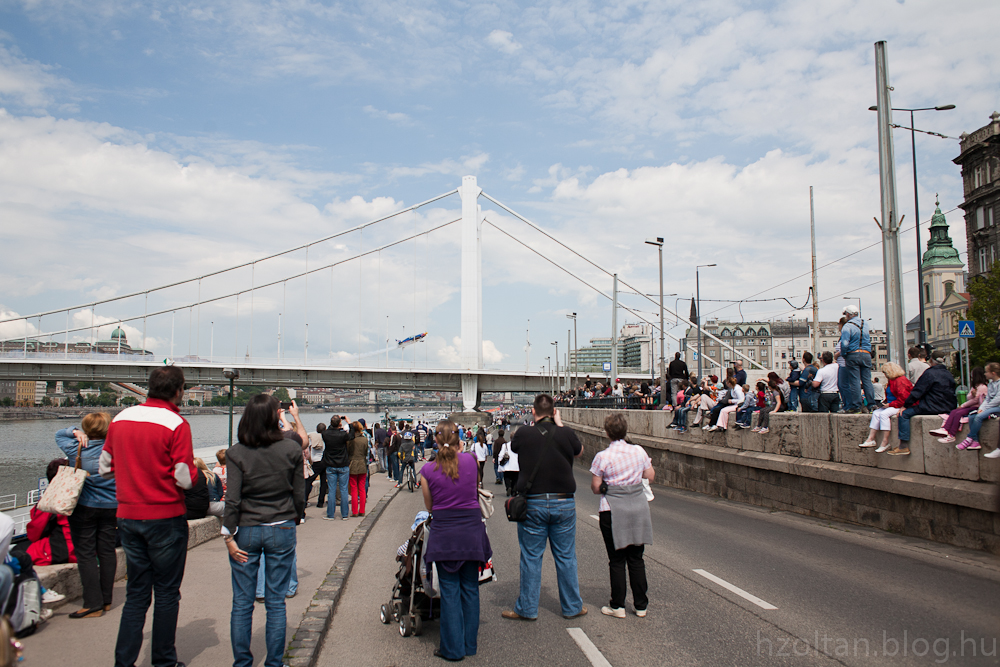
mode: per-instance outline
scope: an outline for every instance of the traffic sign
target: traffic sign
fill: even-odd
[[[952,347],[957,351],[962,351],[966,349],[967,345],[966,339],[961,338],[953,340]]]
[[[693,361],[698,361],[698,352],[693,352]]]
[[[612,366],[611,362],[603,362],[603,371],[605,372],[609,372],[612,370]]]
[[[971,320],[959,320],[959,338],[975,338],[975,322]]]

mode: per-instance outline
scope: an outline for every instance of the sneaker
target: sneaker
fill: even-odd
[[[867,448],[876,447],[877,445],[876,441],[872,440],[867,440],[864,442],[859,444],[859,447],[863,448]]]
[[[906,456],[910,455],[910,450],[907,448],[903,448],[898,447],[891,449],[887,452],[889,455],[900,456]]]
[[[940,428],[938,429],[934,429],[928,432],[931,435],[937,437],[945,437],[950,434],[944,429]]]
[[[325,520],[335,520],[335,517],[327,516],[326,516],[321,517]]]
[[[636,608],[635,613],[638,617],[642,618],[646,617],[647,613],[647,609],[637,609]]]
[[[45,608],[40,611],[39,618],[39,622],[44,622],[48,620],[52,617],[54,613],[52,609]]]
[[[708,428],[709,433],[710,432],[712,432],[720,430],[720,427],[717,425],[713,425]]]
[[[938,438],[938,442],[944,444],[949,444],[954,442],[955,441],[955,437],[951,435],[942,438]]]
[[[619,618],[626,618],[626,613],[624,608],[614,608],[607,606],[603,606],[601,609],[601,613],[605,615],[614,617]]]
[[[760,427],[754,427],[755,428],[751,429],[753,433],[754,431],[755,433],[760,431]]]
[[[890,448],[890,444],[887,442],[878,446],[877,450],[876,448],[876,453],[881,453],[885,452]]]
[[[984,454],[984,458],[988,458],[993,459],[1000,458],[1000,448],[998,448],[986,454]]]
[[[43,604],[49,604],[61,601],[65,599],[65,595],[59,593],[50,589],[45,591],[42,595],[41,600]]]
[[[956,444],[956,449],[960,450],[964,450],[972,448],[972,445],[975,444],[977,450],[979,447],[978,442],[974,441],[971,437],[966,437],[966,438],[957,445]]]
[[[763,428],[758,431],[758,434],[767,434],[769,431],[769,429],[767,428]]]
[[[712,426],[710,425],[705,425],[701,427],[703,431],[704,430],[708,430],[712,429]]]

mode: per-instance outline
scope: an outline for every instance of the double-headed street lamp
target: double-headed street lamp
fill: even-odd
[[[953,104],[922,108],[891,108],[892,111],[909,111],[911,123],[909,128],[901,128],[911,130],[911,144],[913,179],[916,221],[915,226],[917,253],[918,291],[919,316],[918,339],[917,344],[926,343],[924,293],[922,263],[922,248],[920,238],[920,224],[916,158],[915,151],[915,139],[914,112],[931,110],[938,111],[952,110],[956,108]],[[869,111],[878,111],[878,106],[870,106]]]
[[[696,266],[696,288],[697,310],[697,316],[698,368],[698,377],[699,383],[702,378],[702,339],[701,326],[702,314],[700,304],[700,284],[699,269],[718,266],[714,264],[702,265]]]
[[[664,242],[663,236],[645,240],[646,244],[652,245],[658,247],[659,271],[659,295],[660,317],[660,353],[659,357],[660,375],[660,407],[665,406],[667,398],[666,381],[665,356],[664,327],[664,301],[663,278],[663,255],[662,253]]]

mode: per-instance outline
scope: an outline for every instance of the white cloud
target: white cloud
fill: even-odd
[[[486,38],[488,43],[500,51],[509,55],[513,54],[522,48],[522,45],[513,40],[513,33],[497,29],[491,32]]]
[[[461,362],[461,337],[454,336],[450,345],[446,344],[437,349],[436,354],[438,361],[443,365],[447,367],[452,367],[459,366]],[[501,352],[492,341],[483,339],[483,361],[485,365],[493,366],[501,363],[508,355]]]
[[[391,112],[378,109],[370,105],[367,105],[362,109],[370,116],[387,120],[399,125],[406,126],[413,124],[412,120],[407,114],[399,112]]]
[[[421,177],[430,174],[443,174],[455,176],[476,175],[485,165],[489,160],[489,153],[478,152],[471,155],[463,156],[458,160],[446,159],[436,163],[424,163],[416,167],[395,167],[389,170],[390,177]]]
[[[16,48],[8,48],[0,42],[0,102],[12,105],[36,109],[47,107],[53,103],[55,92],[69,87],[68,82],[53,73],[56,68],[24,57]],[[0,32],[0,40],[4,36]]]

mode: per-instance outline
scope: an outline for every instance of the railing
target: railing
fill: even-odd
[[[16,508],[17,494],[9,494],[7,495],[0,495],[0,510],[11,510]]]
[[[577,398],[562,402],[557,402],[557,407],[592,408],[624,410],[658,409],[658,397],[646,397],[630,396],[627,397]]]
[[[29,491],[27,497],[27,505],[34,505],[38,503],[41,497],[41,491],[37,489],[32,489],[34,490]]]

